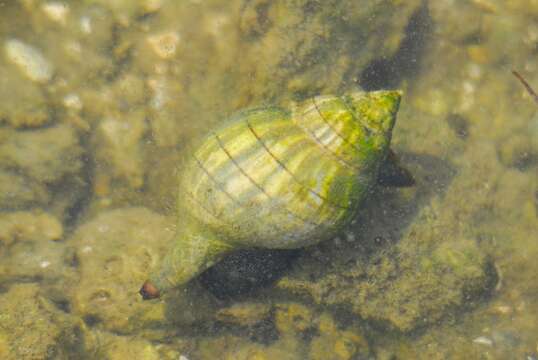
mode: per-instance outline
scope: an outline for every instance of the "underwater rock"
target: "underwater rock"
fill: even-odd
[[[285,342],[292,342],[291,339],[305,339],[309,340],[308,349],[296,349],[295,358],[348,360],[358,358],[367,358],[370,354],[369,345],[358,327],[346,327],[342,329],[336,322],[332,315],[328,312],[316,313],[313,309],[298,303],[289,302],[287,303],[277,303],[275,307],[275,325],[279,333],[280,339]],[[301,355],[302,350],[309,355]]]
[[[82,169],[82,156],[83,150],[79,143],[79,139],[73,128],[67,125],[59,125],[51,127],[26,131],[14,131],[7,134],[5,140],[0,145],[0,167],[14,169],[18,172],[38,181],[46,183],[54,183],[59,181],[67,175],[74,176]]]
[[[89,0],[85,3],[92,4],[96,4],[111,9],[116,18],[124,20],[122,22],[128,22],[137,17],[140,17],[151,14],[159,10],[166,1],[162,0],[144,0],[133,2],[129,0]]]
[[[66,266],[64,257],[65,249],[65,244],[59,241],[63,235],[63,226],[56,217],[46,213],[38,212],[12,212],[0,214],[0,253],[2,257],[0,263],[0,272],[6,280],[13,281],[17,279],[49,280],[62,278],[67,275]]]
[[[422,242],[423,231],[412,230],[410,237],[401,241],[393,251],[389,251],[370,259],[363,259],[338,272],[330,272],[317,280],[307,280],[290,277],[281,280],[277,286],[293,293],[309,293],[317,303],[324,305],[348,305],[359,317],[405,332],[434,323],[451,313],[457,312],[458,308],[469,306],[473,302],[469,300],[477,297],[492,288],[491,271],[485,257],[471,240],[464,239],[449,242],[435,249],[423,249],[411,243]],[[402,251],[404,245],[409,250]]]
[[[538,135],[531,132],[523,132],[519,133],[511,133],[510,136],[500,143],[499,150],[499,159],[506,167],[513,167],[521,170],[525,170],[534,165],[538,165],[538,146],[537,141]]]
[[[386,198],[373,197],[372,206],[363,213],[362,222],[353,232],[356,238],[354,242],[343,242],[338,246],[326,243],[300,257],[291,274],[277,282],[278,287],[291,293],[309,295],[317,304],[344,306],[363,319],[403,332],[408,332],[434,324],[445,317],[452,316],[474,305],[490,292],[496,281],[496,275],[488,256],[479,248],[472,224],[457,220],[475,218],[491,200],[486,189],[474,193],[472,197],[462,197],[463,188],[481,184],[470,174],[484,170],[467,165],[455,181],[448,186],[447,194],[443,194],[443,188],[434,190],[436,195],[429,199],[427,193],[433,194],[431,188],[441,185],[429,174],[425,180],[424,169],[413,168],[413,173],[418,179],[414,201],[423,204],[416,215],[411,209],[418,204],[401,195]],[[494,150],[489,148],[489,156],[495,156]],[[436,176],[444,176],[440,170]]]
[[[218,337],[202,338],[199,342],[195,353],[193,359],[208,360],[213,360],[217,354],[219,360],[270,360],[274,359],[291,360],[304,359],[306,355],[297,339],[291,338],[283,339],[267,345],[251,342],[248,338],[231,335],[225,335]]]
[[[157,76],[149,78],[147,82],[149,91],[151,95],[148,118],[152,132],[152,136],[158,146],[165,147],[169,147],[173,146],[179,142],[183,135],[182,124],[177,118],[178,111],[182,110],[176,103],[178,95],[182,93],[182,87],[180,83],[166,76]]]
[[[70,8],[68,4],[59,2],[51,1],[52,2],[43,3],[41,6],[42,11],[47,15],[49,19],[63,26],[66,26],[68,16],[70,11]]]
[[[28,283],[11,286],[7,292],[0,293],[0,356],[7,360],[32,359],[52,359],[73,358],[81,349],[80,331],[77,323],[59,310],[41,294],[37,284]]]
[[[368,358],[370,355],[369,345],[365,338],[355,330],[348,329],[342,330],[338,329],[334,319],[327,313],[322,313],[318,320],[318,331],[319,335],[315,336],[310,342],[309,359],[316,360],[332,359],[337,360],[346,360]]]
[[[301,333],[313,328],[315,326],[314,319],[314,315],[312,309],[302,304],[290,302],[288,303],[280,303],[276,304],[275,319],[275,325],[280,334],[294,334]]]
[[[232,306],[219,309],[216,314],[216,319],[219,321],[227,324],[243,326],[252,326],[268,318],[271,313],[271,306],[268,304],[249,302],[245,302],[243,303],[233,304]]]
[[[175,360],[179,359],[180,353],[173,347],[168,344],[158,344],[138,336],[128,336],[97,330],[91,330],[86,328],[85,337],[86,353],[93,359],[122,360],[126,359],[155,360]],[[182,339],[175,338],[174,345]]]
[[[77,213],[77,206],[82,198],[86,195],[87,183],[82,177],[84,164],[83,160],[84,150],[80,143],[79,136],[71,126],[62,124],[49,127],[29,130],[19,130],[7,129],[0,133],[0,181],[14,180],[5,187],[6,191],[0,195],[0,205],[3,209],[14,210],[30,209],[37,207],[46,208],[47,212],[55,215],[63,221],[72,219]]]
[[[398,3],[383,1],[368,6],[352,1],[338,1],[314,2],[303,0],[295,2],[283,1],[255,1],[233,0],[224,5],[208,2],[196,2],[180,5],[166,1],[147,24],[147,30],[131,27],[121,33],[118,48],[128,48],[132,57],[133,71],[146,74],[160,85],[151,85],[155,89],[179,89],[179,91],[154,91],[170,95],[172,100],[164,106],[161,112],[154,111],[155,121],[149,120],[159,129],[175,129],[175,122],[181,121],[182,134],[191,134],[219,121],[222,116],[243,107],[286,101],[322,93],[340,93],[356,86],[349,74],[356,73],[375,58],[389,57],[396,52],[404,36],[404,29],[410,17],[420,6],[421,1],[416,0]],[[159,130],[157,143],[172,146],[182,139]]]
[[[118,117],[111,116],[103,119],[99,124],[95,149],[97,159],[96,174],[100,182],[110,182],[114,179],[120,179],[125,181],[131,188],[138,189],[144,185],[144,158],[143,154],[142,140],[145,135],[147,127],[145,120],[145,116],[143,112],[134,112],[127,115],[122,115]],[[110,191],[101,190],[100,195],[104,195]]]
[[[67,242],[74,249],[73,260],[80,275],[80,279],[72,289],[71,297],[74,311],[92,326],[100,326],[113,331],[127,333],[157,324],[164,330],[171,323],[190,323],[202,317],[212,314],[206,306],[206,300],[198,291],[176,293],[170,303],[161,302],[150,304],[141,300],[137,293],[140,284],[148,270],[154,268],[168,248],[174,232],[174,228],[169,219],[144,208],[121,208],[102,212],[93,219],[79,226],[71,238]],[[199,310],[194,311],[193,306]]]
[[[17,39],[8,39],[4,44],[4,49],[8,60],[15,64],[24,75],[31,80],[40,83],[48,82],[52,78],[53,72],[53,68],[51,64],[38,49]]]
[[[113,43],[113,29],[115,22],[111,12],[102,6],[90,5],[85,2],[75,3],[61,3],[38,1],[25,1],[11,6],[10,10],[13,14],[12,19],[23,18],[28,19],[23,23],[24,28],[14,20],[8,27],[15,33],[26,33],[25,39],[29,42],[47,45],[42,50],[44,56],[54,69],[54,75],[48,89],[54,101],[57,95],[61,96],[76,89],[91,86],[102,81],[102,77],[109,75],[114,71],[114,59],[109,50]]]
[[[23,176],[6,171],[0,170],[0,187],[2,190],[0,193],[0,209],[7,210],[18,210],[35,206],[43,206],[49,203],[51,195],[48,191],[47,187],[35,181]]]
[[[146,112],[147,93],[143,77],[127,71],[110,82],[94,88],[85,88],[80,90],[80,100],[83,105],[85,117],[93,127],[90,137],[90,148],[95,157],[95,165],[92,169],[93,185],[93,190],[98,200],[106,199],[107,204],[115,206],[123,206],[126,202],[137,203],[134,199],[145,195],[139,191],[145,184],[145,179],[148,175],[146,159],[149,155],[148,147],[150,143]]]
[[[8,68],[0,61],[0,100],[0,123],[6,123],[12,127],[17,128],[38,127],[46,124],[51,121],[50,107],[43,92],[38,85],[24,78],[16,72]]]
[[[19,241],[10,247],[0,265],[0,270],[3,274],[12,281],[32,279],[35,280],[57,280],[64,279],[69,276],[68,272],[72,270],[67,266],[64,255],[65,253],[65,244],[49,240],[33,241]]]
[[[18,241],[48,241],[61,239],[63,232],[63,226],[55,217],[45,213],[19,212],[13,212],[11,213],[4,213],[0,214],[0,244],[8,246]]]

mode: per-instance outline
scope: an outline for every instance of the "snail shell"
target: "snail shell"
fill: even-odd
[[[375,183],[380,165],[387,155],[401,95],[398,91],[358,92],[338,96],[319,96],[294,105],[291,110],[269,107],[242,111],[208,134],[192,154],[181,172],[178,208],[179,220],[176,244],[164,260],[160,270],[150,276],[140,291],[144,299],[158,297],[168,289],[185,283],[234,249],[256,247],[286,249],[307,246],[329,238],[356,218],[360,204]]]

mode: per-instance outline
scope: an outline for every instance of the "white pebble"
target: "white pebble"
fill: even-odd
[[[44,269],[45,268],[49,267],[51,264],[51,262],[46,260],[45,260],[41,262],[40,263],[40,267]]]
[[[189,360],[186,356],[182,355],[180,355],[179,358],[179,360]]]
[[[66,25],[67,21],[67,16],[69,12],[69,8],[67,4],[59,2],[49,2],[42,5],[42,9],[47,16],[52,20],[62,25]]]
[[[86,34],[90,34],[92,32],[92,28],[91,19],[87,16],[82,16],[80,20],[80,27],[82,32]]]
[[[80,98],[77,94],[71,93],[66,95],[65,95],[63,99],[63,103],[65,107],[76,110],[81,110],[83,106]]]
[[[12,62],[19,67],[23,74],[31,80],[37,82],[47,82],[52,78],[53,72],[53,68],[49,61],[42,55],[40,51],[35,48],[16,39],[11,39],[6,41],[4,46],[7,58]]]
[[[473,340],[473,343],[489,346],[492,346],[494,341],[489,338],[484,336],[479,336]]]

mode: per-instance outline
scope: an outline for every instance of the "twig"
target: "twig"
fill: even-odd
[[[513,75],[520,81],[537,104],[538,104],[538,95],[523,77],[523,76],[518,73],[517,71],[513,70],[512,71]]]

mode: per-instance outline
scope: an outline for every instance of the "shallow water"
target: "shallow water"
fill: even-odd
[[[0,358],[9,359],[359,359],[538,359],[538,264],[538,103],[512,71],[516,70],[533,87],[538,89],[536,50],[538,42],[538,2],[526,0],[420,1],[268,1],[264,0],[202,1],[55,1],[25,0],[0,2]],[[187,202],[177,190],[192,144],[241,109],[273,104],[289,110],[315,95],[348,93],[357,90],[402,89],[403,95],[391,143],[400,165],[412,174],[416,184],[410,187],[376,186],[351,223],[327,240],[307,248],[282,250],[250,249],[239,251],[160,299],[143,302],[137,290],[171,250],[176,231],[184,222],[180,205]]]

